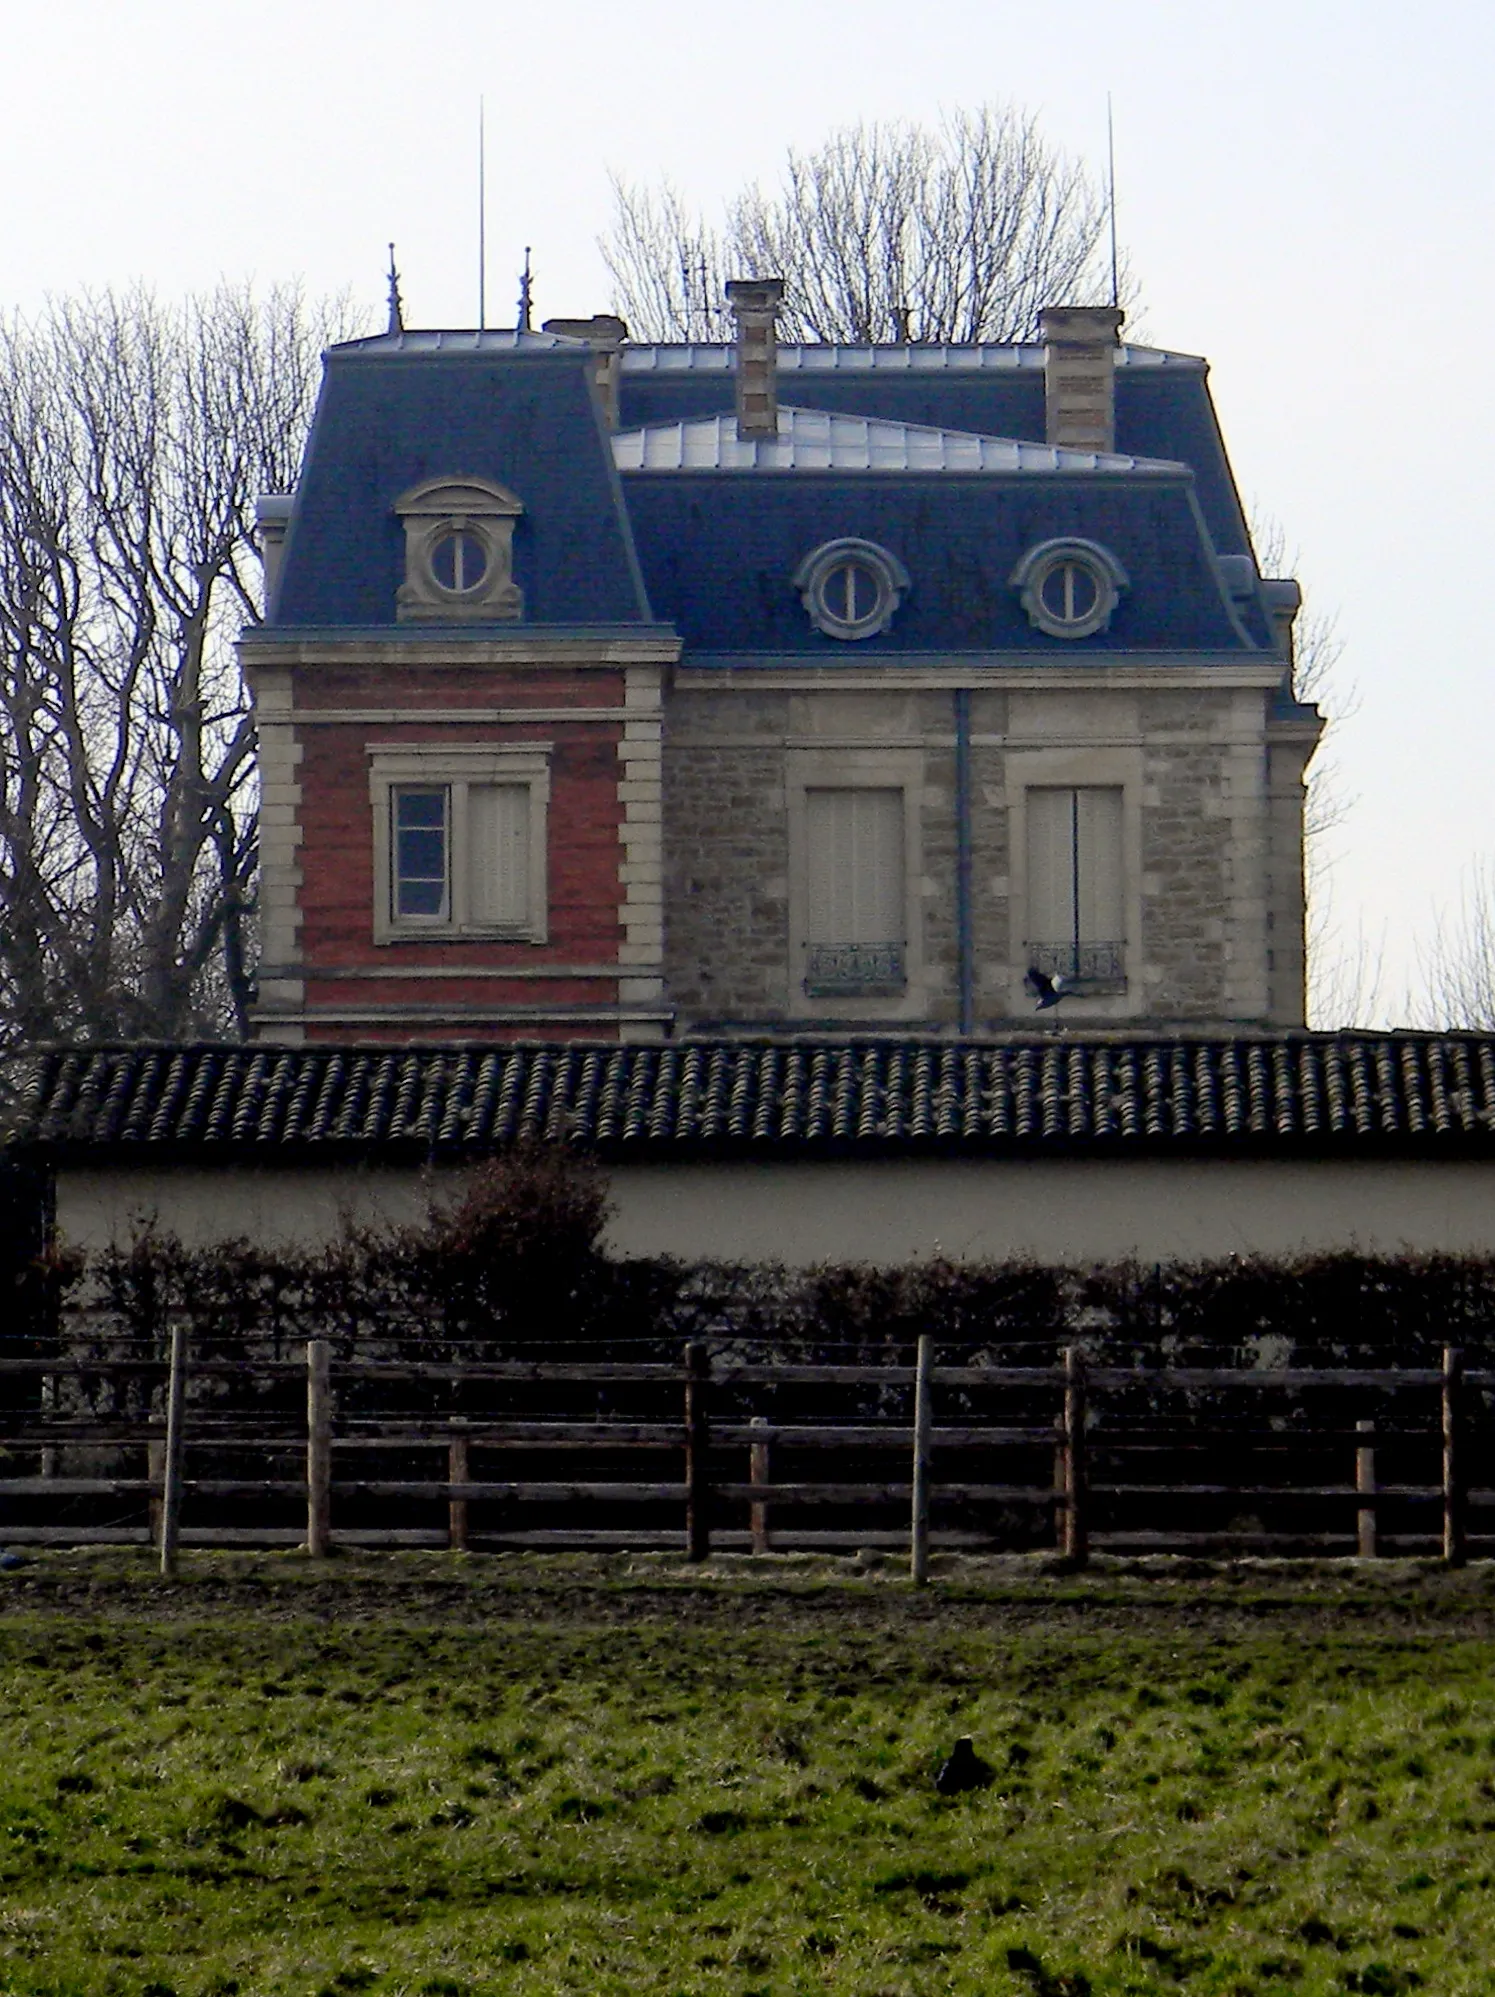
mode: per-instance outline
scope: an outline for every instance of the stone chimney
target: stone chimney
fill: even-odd
[[[1295,623],[1302,604],[1302,592],[1297,580],[1290,578],[1267,578],[1262,581],[1262,589],[1279,650],[1290,666],[1296,665],[1295,644]]]
[[[544,320],[542,330],[556,335],[587,341],[593,349],[596,383],[607,427],[616,431],[619,420],[619,379],[621,350],[628,338],[628,326],[622,318],[609,314],[595,314],[590,319],[552,318]]]
[[[1046,439],[1051,445],[1106,454],[1115,450],[1115,352],[1124,313],[1115,306],[1050,306],[1040,313],[1040,334],[1045,350]]]
[[[286,537],[294,505],[294,494],[266,494],[258,497],[255,504],[255,514],[264,580],[264,604],[267,617],[273,615],[278,589]]]
[[[730,280],[725,289],[735,323],[736,399],[736,420],[738,437],[772,437],[777,435],[776,326],[785,284],[780,278]]]

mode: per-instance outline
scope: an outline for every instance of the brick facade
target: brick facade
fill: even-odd
[[[259,701],[263,758],[278,787],[267,799],[264,950],[257,1037],[292,1042],[347,1039],[563,1037],[583,1031],[611,1038],[658,1034],[662,988],[659,867],[659,646],[637,647],[637,661],[595,645],[581,663],[552,666],[513,645],[454,658],[449,647],[419,639],[402,641],[394,659],[346,657],[353,647],[299,647],[299,657],[282,664],[282,648],[246,642],[244,662]],[[370,761],[418,746],[426,751],[470,753],[489,746],[544,750],[548,785],[545,819],[546,910],[544,940],[410,935],[380,942],[375,918],[377,842],[386,834],[371,796]]]

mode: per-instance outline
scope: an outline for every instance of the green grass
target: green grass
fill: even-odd
[[[1040,1577],[1030,1569],[948,1574],[921,1598],[891,1579],[816,1568],[702,1582],[599,1563],[487,1563],[362,1566],[314,1586],[287,1561],[216,1563],[199,1556],[183,1586],[163,1592],[128,1563],[44,1562],[0,1597],[0,1992],[31,1997],[267,1997],[267,1993],[781,1993],[1144,1993],[1495,1992],[1495,1644],[1484,1577],[1445,1590],[1406,1571],[1378,1582]],[[989,1791],[947,1802],[932,1787],[933,1768],[962,1731],[997,1769]]]

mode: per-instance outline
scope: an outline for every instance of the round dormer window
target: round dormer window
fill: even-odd
[[[1129,581],[1117,558],[1098,544],[1077,538],[1046,542],[1028,551],[1013,572],[1010,585],[1019,591],[1025,612],[1033,626],[1050,637],[1079,640],[1105,630]]]
[[[909,587],[909,576],[895,556],[873,543],[845,538],[822,546],[805,559],[792,579],[812,625],[826,636],[852,642],[878,635],[889,627]]]
[[[439,535],[432,545],[430,553],[430,566],[433,579],[441,590],[460,595],[479,589],[489,570],[489,552],[483,539],[468,526],[454,526]]]

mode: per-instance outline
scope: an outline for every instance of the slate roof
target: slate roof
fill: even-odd
[[[572,629],[674,623],[689,655],[778,659],[798,652],[849,666],[878,653],[1060,653],[1073,663],[1115,652],[1217,655],[1276,647],[1255,588],[1226,600],[1216,556],[1252,559],[1201,361],[1148,349],[1118,348],[1115,452],[1055,451],[1045,440],[1043,348],[783,346],[778,357],[787,407],[780,437],[746,444],[735,435],[732,350],[725,346],[623,349],[620,436],[604,433],[588,343],[556,334],[491,330],[389,333],[332,347],[291,514],[276,600],[256,642],[398,628],[397,598],[406,560],[398,497],[428,478],[482,476],[516,493],[524,508],[513,533],[514,577],[523,593],[525,626]],[[1032,629],[1009,582],[1016,559],[1039,540],[1074,534],[1111,548],[1133,581],[1108,629],[1072,644]],[[914,583],[889,631],[850,649],[812,626],[791,584],[807,553],[827,541],[849,536],[889,547]],[[770,501],[732,475],[743,469],[817,472]],[[933,494],[926,474],[965,474],[964,488]]]
[[[275,607],[260,637],[333,629],[395,627],[397,593],[405,572],[405,534],[394,507],[399,496],[429,478],[487,477],[517,494],[525,507],[514,536],[514,576],[524,593],[524,622],[529,626],[621,625],[651,621],[627,517],[591,385],[592,356],[586,344],[545,334],[404,334],[384,336],[331,348],[292,511]]]
[[[1132,1037],[1064,1032],[973,1043],[915,1041],[697,1042],[645,1047],[578,1043],[408,1048],[207,1046],[43,1051],[0,1063],[7,1105],[1,1126],[9,1144],[76,1158],[174,1153],[200,1158],[478,1154],[521,1137],[567,1138],[613,1157],[729,1153],[765,1156],[865,1155],[958,1150],[980,1154],[1105,1153],[1411,1153],[1495,1156],[1495,1035],[1384,1034]]]
[[[1042,441],[1045,435],[1043,348],[1037,345],[907,346],[786,345],[777,348],[782,395],[787,402],[829,411],[997,437]],[[1199,503],[1215,547],[1222,554],[1251,552],[1245,517],[1209,392],[1207,363],[1197,357],[1124,345],[1116,350],[1116,450],[1122,454],[1187,463],[1196,477]],[[620,377],[620,419],[623,429],[730,412],[735,398],[730,346],[700,343],[689,346],[630,346],[623,349]]]
[[[757,477],[746,492],[741,472],[700,468],[689,473],[645,467],[620,473],[651,606],[682,635],[687,665],[706,667],[753,657],[772,667],[791,659],[856,670],[882,659],[944,664],[952,653],[1044,655],[1081,667],[1117,655],[1189,654],[1278,665],[1256,603],[1232,598],[1202,522],[1189,469],[1169,466],[1139,475],[917,472],[871,476],[864,470],[830,467],[811,475]],[[1109,550],[1130,579],[1107,629],[1075,643],[1034,629],[1010,580],[1020,557],[1042,541],[1079,534]],[[813,627],[792,580],[808,553],[839,537],[869,540],[898,558],[912,585],[887,630],[850,645]]]
[[[1072,472],[1131,473],[1150,471],[1177,475],[1185,468],[1163,461],[1059,448],[1050,445],[780,405],[776,437],[739,437],[735,415],[726,414],[652,425],[614,435],[612,453],[620,470],[858,470],[1036,473]]]

